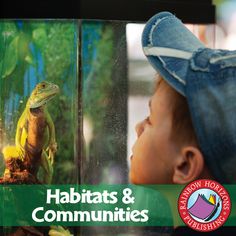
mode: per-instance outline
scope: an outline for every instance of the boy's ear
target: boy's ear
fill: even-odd
[[[204,159],[202,154],[200,150],[196,147],[192,146],[190,146],[182,148],[180,155],[176,158],[174,165],[173,182],[176,184],[185,184],[190,182],[199,178],[204,169]]]

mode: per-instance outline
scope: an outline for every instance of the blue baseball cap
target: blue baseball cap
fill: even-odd
[[[184,25],[181,21],[172,14],[168,12],[161,12],[152,17],[146,24],[142,36],[142,44],[144,53],[150,63],[169,85],[186,98],[189,108],[193,125],[199,145],[207,165],[216,180],[222,183],[236,183],[236,51],[222,50],[206,48]]]

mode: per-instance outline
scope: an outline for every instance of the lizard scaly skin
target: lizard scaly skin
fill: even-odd
[[[4,158],[6,163],[10,159],[17,159],[21,160],[32,174],[37,175],[38,167],[41,166],[44,173],[43,178],[43,182],[48,184],[51,182],[53,169],[54,155],[57,149],[57,146],[55,138],[55,129],[54,124],[48,111],[47,112],[46,104],[54,97],[59,93],[59,87],[55,84],[44,81],[36,86],[28,100],[24,111],[18,121],[17,126],[15,140],[15,146],[8,146],[3,149]],[[41,159],[34,162],[28,158],[33,159],[38,153]],[[11,171],[7,168],[5,170],[4,176],[11,175]],[[31,155],[26,155],[26,151],[29,154]]]

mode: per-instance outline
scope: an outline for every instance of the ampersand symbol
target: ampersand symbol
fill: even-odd
[[[123,195],[122,202],[125,204],[133,204],[135,200],[135,198],[131,196],[132,194],[132,190],[128,188],[127,188],[123,190]]]

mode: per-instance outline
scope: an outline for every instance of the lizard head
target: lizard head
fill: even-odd
[[[36,85],[36,86],[32,92],[30,97],[28,100],[27,104],[29,107],[30,108],[35,109],[33,108],[38,108],[44,105],[50,100],[54,97],[59,93],[59,88],[58,86],[54,84],[49,82],[43,81]]]

